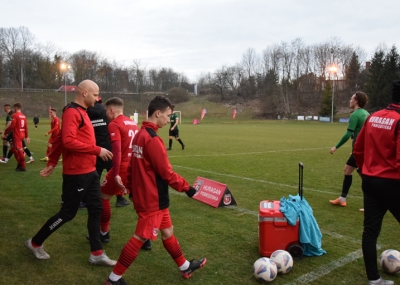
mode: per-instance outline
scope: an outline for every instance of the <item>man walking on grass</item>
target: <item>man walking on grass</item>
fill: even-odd
[[[150,239],[155,240],[161,231],[163,245],[178,267],[183,278],[190,278],[193,272],[206,264],[206,258],[187,261],[175,236],[169,210],[169,200],[168,185],[180,192],[185,192],[190,198],[196,193],[195,189],[189,185],[187,181],[172,170],[162,139],[157,135],[158,129],[169,123],[171,114],[174,107],[166,97],[156,96],[150,103],[148,109],[149,119],[142,123],[141,128],[134,138],[132,145],[132,155],[126,188],[131,192],[134,207],[138,216],[135,233],[124,246],[116,265],[106,281],[105,285],[127,285],[122,276],[137,257],[140,249],[146,240]]]
[[[43,244],[46,239],[63,225],[74,218],[79,208],[80,201],[84,201],[87,205],[88,215],[87,227],[89,234],[90,246],[91,252],[89,258],[89,264],[98,265],[114,266],[117,262],[109,258],[102,249],[102,245],[100,241],[100,220],[102,209],[102,205],[100,197],[100,184],[98,175],[96,171],[96,156],[100,157],[104,160],[108,160],[112,159],[112,153],[106,149],[96,146],[95,137],[93,127],[87,114],[86,109],[93,106],[97,100],[99,93],[99,88],[97,84],[90,80],[85,80],[79,84],[77,94],[74,101],[65,107],[62,117],[62,126],[61,131],[54,141],[52,151],[49,156],[49,160],[46,167],[40,173],[41,176],[46,177],[52,173],[62,152],[63,160],[62,205],[60,211],[48,220],[34,237],[25,242],[25,246],[32,251],[36,258],[41,259],[46,259],[51,258],[43,248]]]

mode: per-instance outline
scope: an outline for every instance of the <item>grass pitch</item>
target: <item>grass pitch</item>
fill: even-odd
[[[275,200],[297,193],[298,173],[298,162],[304,162],[304,196],[313,209],[315,217],[323,234],[322,246],[328,253],[320,257],[307,257],[295,262],[291,273],[277,276],[273,284],[367,284],[361,250],[361,241],[363,214],[357,210],[362,207],[361,181],[355,173],[346,208],[333,206],[328,201],[340,195],[343,176],[343,168],[351,150],[350,141],[341,147],[334,155],[329,155],[329,149],[337,143],[345,131],[346,124],[329,124],[313,122],[273,121],[204,121],[197,125],[192,125],[185,121],[179,126],[181,138],[186,146],[183,152],[176,140],[168,153],[173,168],[192,184],[198,175],[227,184],[237,202],[237,207],[215,209],[170,189],[171,204],[170,209],[176,235],[187,259],[207,257],[207,263],[205,267],[195,272],[190,280],[182,279],[175,264],[163,247],[160,238],[153,243],[153,250],[141,253],[123,277],[130,284],[217,284],[258,284],[252,274],[252,265],[258,257],[258,223],[257,219],[259,202],[263,200]],[[87,212],[80,209],[75,219],[53,234],[45,243],[45,248],[52,258],[48,260],[37,260],[24,246],[24,242],[35,234],[47,219],[59,210],[61,190],[61,166],[48,178],[40,177],[39,172],[46,164],[38,160],[45,155],[47,138],[43,134],[50,129],[49,122],[43,120],[37,130],[30,127],[31,143],[29,147],[36,161],[28,165],[25,173],[15,172],[16,163],[14,157],[8,164],[0,165],[0,260],[1,284],[102,284],[113,268],[89,266],[89,245],[85,238]],[[116,208],[114,198],[112,204],[111,242],[103,246],[110,258],[117,259],[123,246],[132,235],[136,224],[136,214],[131,207]],[[378,254],[385,249],[391,248],[398,249],[399,225],[389,213],[384,221],[379,244]],[[168,145],[168,128],[164,127],[159,134]],[[400,276],[388,276],[382,272],[384,278],[400,282]]]

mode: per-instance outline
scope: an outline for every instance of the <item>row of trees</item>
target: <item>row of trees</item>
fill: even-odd
[[[120,64],[115,61],[111,61],[97,52],[82,50],[71,54],[67,52],[58,50],[51,44],[44,46],[36,42],[33,34],[25,27],[17,28],[0,28],[0,88],[30,88],[53,89],[60,87],[66,80],[68,84],[75,84],[85,79],[92,79],[98,83],[102,91],[129,92],[167,91],[173,87],[194,88],[187,82],[189,81],[184,75],[166,67],[148,69],[141,64],[140,60],[134,60],[132,65],[127,67]],[[62,62],[67,64],[68,70],[61,70]]]
[[[347,106],[351,94],[358,90],[365,90],[370,98],[370,109],[382,108],[390,99],[390,81],[399,78],[400,72],[399,56],[395,45],[389,50],[382,46],[378,47],[372,59],[367,59],[367,53],[361,48],[346,44],[337,38],[332,38],[323,43],[308,45],[299,38],[292,41],[268,46],[259,54],[253,48],[249,48],[242,56],[241,60],[232,66],[225,65],[215,71],[200,75],[197,81],[199,95],[209,94],[216,100],[225,100],[243,101],[256,98],[260,100],[259,106],[263,115],[307,113],[304,111],[320,109],[320,115],[330,115],[326,110],[331,110],[332,88],[334,93],[335,110]],[[170,68],[147,68],[141,64],[140,60],[134,60],[131,66],[126,67],[95,52],[83,50],[71,54],[64,51],[59,51],[50,44],[44,46],[35,42],[34,37],[25,26],[17,28],[0,28],[0,87],[10,87],[19,88],[23,84],[25,88],[43,88],[47,89],[58,88],[66,79],[68,84],[75,84],[86,78],[93,79],[99,84],[102,91],[125,92],[165,92],[171,88],[180,86],[188,90],[193,90],[193,86],[185,75]],[[59,68],[64,61],[71,67],[67,72]],[[333,65],[337,71],[330,70]]]

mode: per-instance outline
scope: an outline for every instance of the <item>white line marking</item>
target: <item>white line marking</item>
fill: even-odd
[[[360,248],[359,250],[352,252],[349,254],[339,259],[322,266],[311,272],[305,274],[296,279],[291,282],[284,284],[287,285],[308,284],[328,274],[334,270],[351,262],[362,257],[363,256],[362,251]]]
[[[318,150],[325,149],[329,149],[332,147],[319,147],[317,148],[310,148],[298,149],[278,150],[273,150],[260,152],[256,152],[236,153],[231,153],[225,154],[217,153],[219,154],[199,155],[184,155],[168,156],[171,158],[190,157],[207,157],[226,156],[235,156],[244,155],[263,154],[272,153],[287,152],[306,151]],[[347,146],[342,146],[341,148],[345,147],[349,147]]]
[[[228,177],[245,180],[249,181],[262,183],[274,185],[277,186],[298,189],[298,186],[296,186],[285,184],[268,181],[264,180],[256,179],[228,174],[219,173],[211,171],[203,170],[174,164],[173,167],[183,168],[185,169],[192,170],[196,172],[201,172],[216,175]],[[304,187],[303,189],[307,191],[316,192],[320,193],[327,194],[337,195],[339,193],[335,192],[332,192],[315,189],[309,188]],[[360,196],[348,195],[347,197],[361,199],[364,197]]]

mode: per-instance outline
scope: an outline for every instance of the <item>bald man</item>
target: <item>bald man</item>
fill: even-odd
[[[44,251],[43,244],[46,239],[54,232],[63,225],[74,218],[79,208],[80,201],[86,202],[88,213],[88,218],[87,227],[89,234],[91,253],[89,257],[89,264],[98,265],[114,266],[117,262],[109,258],[102,249],[102,245],[100,241],[100,219],[102,211],[102,204],[100,196],[100,187],[99,178],[96,169],[96,155],[106,161],[112,159],[112,153],[106,149],[96,146],[94,130],[90,120],[87,114],[86,109],[94,106],[99,94],[99,88],[97,84],[90,80],[85,80],[79,84],[77,94],[73,102],[64,107],[64,112],[62,116],[62,126],[61,130],[54,140],[52,151],[49,156],[49,160],[46,166],[40,173],[41,176],[46,177],[52,173],[62,153],[62,159],[63,168],[62,199],[62,205],[60,211],[48,220],[34,237],[25,242],[26,247],[31,250],[37,259],[47,259],[51,257]]]

